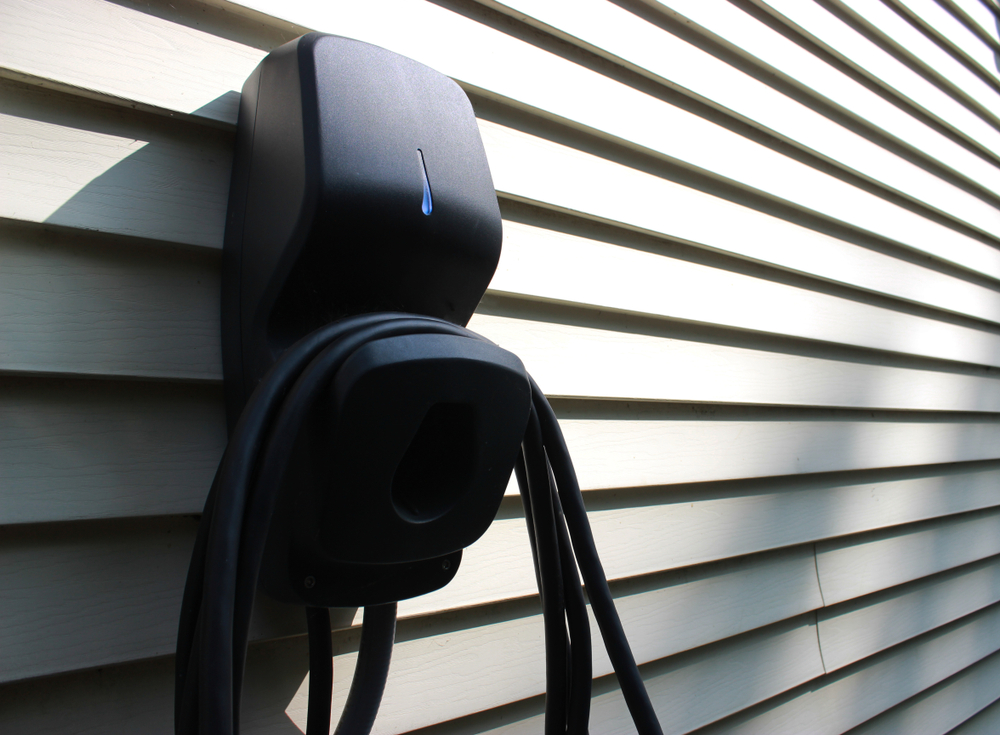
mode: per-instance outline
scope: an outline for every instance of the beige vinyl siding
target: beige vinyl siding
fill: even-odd
[[[978,715],[985,705],[1000,698],[1000,655],[992,654],[986,658],[933,687],[905,701],[881,715],[850,731],[852,735],[933,735],[937,733],[953,732],[957,734],[971,732]],[[958,724],[962,727],[953,730]]]
[[[892,17],[879,12],[880,19],[889,23],[892,29],[906,33],[906,40],[898,41],[878,32],[879,24],[858,23],[891,48],[886,48],[873,41],[839,16],[813,3],[798,3],[791,0],[759,0],[755,4],[802,33],[853,71],[874,82],[919,114],[959,135],[969,144],[978,147],[983,155],[995,156],[998,131],[994,125],[979,114],[984,109],[974,110],[964,105],[972,99],[959,91],[963,99],[952,97],[948,92],[957,90],[953,79],[946,79],[947,88],[941,88],[906,64],[903,59],[910,57],[905,43],[918,39],[911,34],[912,28],[892,22]],[[904,58],[895,56],[892,51],[903,52]],[[871,10],[878,12],[877,3],[872,3]]]
[[[988,733],[995,732],[1000,722],[1000,698],[988,706],[979,710],[976,714],[969,718],[958,727],[951,731],[955,735],[987,735]]]
[[[994,606],[928,633],[802,688],[798,695],[760,711],[741,714],[706,729],[705,733],[721,732],[730,733],[842,733],[978,662],[1000,648],[1000,606]]]
[[[991,557],[975,563],[841,604],[832,604],[818,614],[818,628],[826,670],[830,672],[916,636],[930,628],[945,624],[1000,601],[1000,565],[997,558]],[[827,606],[837,601],[827,599]]]
[[[911,66],[943,88],[980,116],[995,125],[1000,107],[1000,97],[995,86],[978,76],[912,24],[907,22],[901,14],[881,3],[864,3],[857,0],[837,0],[836,6],[851,20],[867,33],[875,36],[884,45],[890,47]]]
[[[1000,85],[1000,72],[997,68],[995,53],[989,42],[977,35],[974,20],[971,28],[965,24],[957,17],[933,0],[892,0],[894,8],[902,15],[907,18],[923,33],[930,36],[949,53],[986,81],[994,86]]]
[[[1000,36],[998,32],[995,12],[990,7],[988,0],[943,0],[943,6],[949,10],[973,32],[986,42],[989,46],[1000,48]]]
[[[368,2],[9,0],[0,4],[0,705],[0,731],[32,733],[172,733],[172,650],[179,602],[199,512],[225,442],[218,321],[219,266],[239,88],[268,49],[311,29],[359,38],[416,58],[454,77],[471,94],[504,216],[504,255],[471,327],[518,354],[552,400],[575,459],[602,559],[665,731],[702,733],[989,732],[997,716],[1000,589],[1000,119],[995,8],[978,0],[602,2],[376,0]],[[539,733],[544,689],[541,619],[520,503],[510,486],[496,523],[466,554],[454,582],[438,592],[403,603],[390,680],[375,733]],[[292,734],[304,730],[308,668],[302,611],[262,600],[254,611],[243,732]],[[596,637],[592,733],[632,732],[602,644]],[[335,707],[342,706],[356,657],[361,611],[334,611]]]

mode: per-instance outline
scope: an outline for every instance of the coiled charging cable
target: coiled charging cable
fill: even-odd
[[[265,544],[280,485],[294,442],[309,410],[350,355],[370,341],[412,334],[441,334],[484,340],[480,335],[443,320],[404,313],[378,313],[350,317],[318,329],[285,351],[254,391],[237,422],[213,482],[199,526],[182,602],[175,665],[175,732],[179,735],[236,735],[252,608]],[[663,735],[624,633],[595,546],[576,476],[553,410],[532,380],[532,408],[515,471],[522,497],[544,617],[546,669],[545,735],[584,734],[588,727],[592,676],[590,628],[580,577],[639,735]],[[396,603],[365,607],[357,670],[335,735],[368,735],[373,725],[387,678],[395,629]],[[330,728],[332,657],[329,611],[324,608],[307,608],[310,672],[307,735],[328,735]]]

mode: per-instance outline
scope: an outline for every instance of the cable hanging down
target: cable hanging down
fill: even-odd
[[[378,313],[350,317],[318,329],[287,349],[257,386],[235,426],[205,504],[183,595],[175,663],[175,732],[179,735],[234,735],[239,732],[240,703],[251,615],[266,539],[297,436],[312,409],[348,359],[366,344],[403,335],[442,335],[489,342],[473,332],[443,320],[403,313]],[[619,619],[598,555],[573,467],[554,412],[535,383],[531,380],[531,411],[515,470],[521,494],[544,617],[546,672],[545,735],[582,734],[588,731],[592,674],[591,640],[584,588],[639,735],[663,735]],[[358,667],[335,735],[368,735],[374,723],[388,673],[396,619],[395,602],[365,607]],[[329,734],[332,678],[330,618],[326,607],[307,607],[310,678],[307,734]]]

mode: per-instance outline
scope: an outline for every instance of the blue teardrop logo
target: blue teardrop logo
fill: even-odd
[[[431,190],[428,177],[423,153],[421,149],[418,149],[418,154],[423,182],[422,211],[424,215],[430,215],[433,210],[433,203]]]

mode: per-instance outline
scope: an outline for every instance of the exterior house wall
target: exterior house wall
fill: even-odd
[[[413,57],[455,78],[470,95],[480,123],[505,222],[504,256],[470,327],[518,354],[553,402],[576,462],[597,541],[628,633],[666,731],[710,733],[983,733],[996,731],[1000,710],[1000,131],[999,6],[985,0],[509,0],[305,2],[266,0],[0,0],[0,731],[15,733],[172,733],[172,653],[182,586],[201,507],[225,441],[218,317],[219,266],[239,89],[266,51],[311,29],[359,38]],[[540,733],[544,683],[541,622],[520,502],[510,488],[495,524],[467,553],[453,584],[402,605],[392,670],[375,733]],[[261,599],[255,612],[244,702],[244,733],[304,731],[308,665],[302,612]],[[594,735],[633,731],[598,640],[592,724]],[[357,653],[360,611],[334,611],[335,707],[341,707]]]

